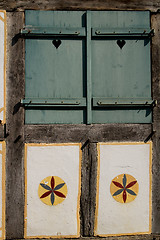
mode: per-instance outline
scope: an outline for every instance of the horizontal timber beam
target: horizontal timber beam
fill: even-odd
[[[56,0],[54,1],[50,0],[46,0],[40,1],[42,0],[28,1],[29,0],[13,1],[1,0],[0,3],[0,9],[3,9],[9,11],[24,11],[25,9],[50,10],[103,10],[149,10],[152,12],[156,12],[160,10],[160,0],[155,1],[145,0],[129,0],[131,1],[125,0],[91,0],[87,1],[75,0],[66,1],[68,0]]]

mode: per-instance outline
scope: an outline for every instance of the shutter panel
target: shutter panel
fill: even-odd
[[[26,25],[22,32],[26,39],[26,64],[25,99],[22,101],[26,107],[25,120],[26,124],[40,124],[69,123],[73,124],[86,123],[148,123],[152,122],[152,107],[153,102],[151,98],[151,78],[150,55],[150,40],[152,35],[150,28],[150,15],[148,11],[89,11],[85,12],[79,11],[35,11],[27,10],[25,14],[25,21]]]
[[[85,112],[84,108],[77,108],[76,100],[81,99],[85,104],[86,91],[86,87],[84,70],[85,54],[84,50],[85,46],[85,40],[81,38],[75,38],[74,36],[66,34],[67,30],[72,28],[77,29],[82,28],[83,22],[83,12],[77,12],[35,11],[26,11],[26,25],[30,25],[35,28],[38,27],[53,31],[52,28],[57,29],[57,31],[66,30],[65,35],[59,36],[60,35],[44,38],[43,36],[30,39],[26,39],[26,92],[25,99],[40,100],[55,103],[53,107],[48,109],[44,106],[39,109],[31,109],[27,108],[26,113],[26,123],[83,123],[84,116]],[[55,46],[57,42],[60,46]],[[71,106],[75,101],[75,105]]]
[[[149,31],[150,27],[150,17],[149,12],[121,11],[108,11],[106,12],[92,12],[92,35],[97,31],[101,32],[98,36],[94,35],[92,41],[92,80],[93,114],[92,118],[94,123],[147,123],[151,122],[151,110],[137,107],[134,108],[130,107],[127,108],[123,106],[129,102],[146,101],[151,100],[151,83],[150,60],[150,39],[144,37],[135,36],[136,32],[142,32]],[[122,106],[115,108],[114,103],[123,102]],[[109,37],[106,33],[115,33],[116,36],[113,35]],[[121,44],[121,48],[117,43],[118,39]],[[123,36],[124,33],[128,33],[128,36]],[[102,104],[98,106],[97,102],[101,102]],[[109,107],[108,103],[112,103],[113,105]]]

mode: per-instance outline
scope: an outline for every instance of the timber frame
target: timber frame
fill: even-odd
[[[138,0],[123,1],[117,0],[92,0],[88,1],[72,0],[68,1],[64,0],[57,0],[53,1],[49,0],[39,1],[41,0],[29,1],[24,0],[18,1],[1,0],[0,5],[0,9],[7,11],[7,57],[6,94],[6,124],[0,126],[0,140],[6,140],[6,239],[23,239],[24,235],[24,143],[53,143],[78,142],[82,143],[82,181],[81,210],[80,214],[81,218],[81,239],[87,238],[93,240],[99,237],[93,237],[96,194],[97,153],[96,148],[96,142],[122,141],[142,141],[146,142],[152,139],[153,143],[152,178],[152,235],[128,236],[100,238],[103,239],[112,239],[127,240],[131,239],[148,240],[152,239],[156,240],[160,240],[160,189],[159,185],[160,173],[160,0],[151,1],[147,0],[138,1]],[[155,35],[152,39],[151,49],[152,53],[152,97],[157,100],[157,105],[153,111],[153,124],[114,124],[74,125],[60,125],[56,124],[52,125],[24,125],[24,110],[19,101],[24,98],[24,84],[25,80],[24,76],[25,62],[24,58],[25,52],[23,39],[19,38],[19,31],[24,27],[24,9],[47,10],[151,10],[151,28],[155,29]]]

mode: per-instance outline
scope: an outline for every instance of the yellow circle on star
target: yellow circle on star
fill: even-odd
[[[139,189],[139,185],[137,181],[132,175],[126,174],[121,174],[117,176],[112,180],[110,187],[110,192],[113,198],[117,201],[121,203],[128,203],[132,201],[137,197]]]
[[[46,204],[52,206],[53,206],[57,205],[61,203],[66,199],[67,193],[67,186],[63,179],[57,176],[49,176],[45,178],[40,182],[38,189],[38,195],[41,201]]]

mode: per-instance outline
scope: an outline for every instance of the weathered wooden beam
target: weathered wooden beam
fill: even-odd
[[[152,128],[151,124],[104,124],[84,125],[86,124],[78,125],[56,124],[54,125],[25,125],[24,129],[25,133],[25,142],[47,142],[45,143],[54,142],[84,142],[89,140],[91,142],[115,141],[147,141],[151,138],[152,134]]]
[[[90,179],[89,190],[90,195],[89,193],[90,199],[89,197],[90,203],[89,201],[90,211],[90,223],[89,234],[90,236],[94,236],[95,220],[95,215],[96,203],[97,187],[96,189],[97,183],[97,154],[98,156],[97,149],[97,144],[95,143],[89,143],[89,154],[90,168],[89,181]]]
[[[6,87],[7,91],[6,98],[7,109],[6,114],[6,239],[12,239],[23,238],[24,220],[24,173],[23,168],[24,136],[24,132],[23,128],[24,122],[24,113],[23,108],[20,108],[20,99],[24,97],[24,40],[16,38],[19,29],[23,27],[23,22],[24,14],[21,12],[15,13],[7,13],[7,70]]]
[[[89,142],[83,142],[82,145],[82,159],[81,178],[81,191],[80,208],[80,212],[81,226],[80,231],[81,236],[89,236],[90,224],[90,195],[89,186],[90,180],[89,178],[91,170],[91,167],[89,155]]]
[[[125,0],[91,0],[87,1],[83,0],[84,1],[78,0],[46,0],[40,1],[42,0],[26,1],[27,0],[15,1],[1,0],[0,3],[0,9],[5,9],[8,11],[23,11],[24,9],[53,10],[84,10],[88,9],[93,10],[149,10],[153,12],[155,12],[159,11],[160,7],[160,0],[155,1],[145,0],[129,0],[131,1]]]
[[[153,99],[158,99],[158,104],[154,111],[154,118],[153,130],[151,124],[111,124],[79,125],[27,125],[23,126],[24,120],[24,112],[20,105],[20,99],[24,98],[24,49],[23,40],[18,39],[16,36],[23,24],[23,13],[7,13],[8,24],[7,31],[8,29],[7,58],[7,131],[6,144],[7,142],[6,165],[6,234],[8,239],[19,238],[23,238],[23,226],[24,196],[24,183],[23,160],[24,142],[44,142],[48,143],[59,142],[82,142],[83,152],[82,179],[81,211],[83,211],[81,225],[82,226],[81,233],[84,236],[93,236],[94,220],[94,213],[96,190],[95,186],[96,176],[96,163],[97,159],[96,146],[96,142],[111,141],[147,141],[153,138],[153,233],[160,233],[160,192],[159,188],[160,166],[159,160],[160,158],[160,86],[160,72],[159,68],[160,62],[160,37],[159,31],[160,14],[152,15],[152,26],[155,30],[156,34],[152,41],[152,65],[153,87]],[[116,239],[153,239],[151,235],[144,236],[120,237]],[[101,239],[115,239],[111,237]],[[97,238],[86,238],[96,240]],[[159,239],[156,235],[155,239]]]
[[[154,108],[153,113],[153,129],[155,133],[153,136],[153,152],[152,171],[153,172],[152,179],[152,211],[153,221],[152,225],[153,225],[152,229],[153,233],[160,233],[160,190],[158,182],[159,182],[160,176],[160,67],[159,69],[160,63],[160,31],[159,33],[160,25],[160,14],[155,14],[157,15],[152,15],[151,22],[152,27],[155,29],[155,35],[152,40],[152,86],[153,86],[152,90],[153,98],[157,100],[158,105]]]
[[[0,125],[0,141],[3,141],[5,137],[6,133],[5,134],[6,130],[5,132],[6,128],[6,125]]]
[[[133,236],[118,236],[114,237],[116,236],[112,237],[92,237],[82,238],[78,238],[80,240],[85,240],[83,239],[92,240],[160,240],[159,236],[152,237],[154,236],[150,235],[135,235]],[[30,238],[30,240],[35,240],[35,238]],[[55,238],[50,238],[50,240],[53,240],[51,239],[55,240]],[[72,237],[72,240],[76,240],[78,239],[76,238],[73,239]],[[61,240],[66,240],[63,238],[61,238]],[[25,240],[23,239],[17,239],[20,240]]]

